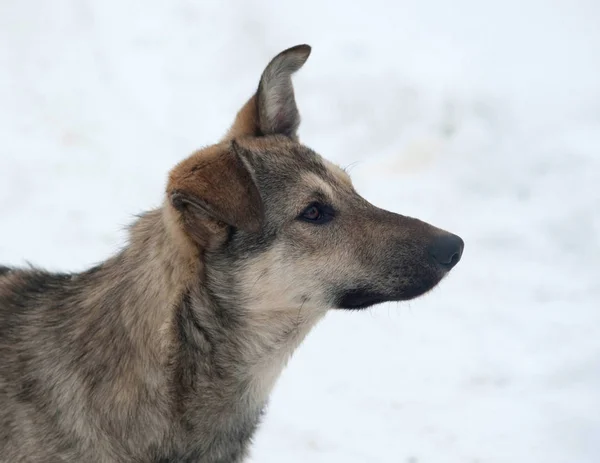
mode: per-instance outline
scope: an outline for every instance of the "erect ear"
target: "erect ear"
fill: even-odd
[[[307,60],[311,51],[311,47],[307,45],[299,45],[283,51],[273,58],[262,73],[258,89],[256,93],[237,114],[236,120],[225,138],[232,139],[243,136],[254,136],[280,134],[296,139],[300,116],[296,105],[291,77]]]
[[[181,220],[187,232],[196,240],[204,241],[208,238],[201,234],[214,232],[220,224],[226,224],[250,232],[258,232],[262,226],[264,215],[262,201],[252,175],[245,161],[240,155],[235,142],[231,142],[212,146],[199,151],[180,163],[171,171],[167,188],[167,194],[171,204],[181,215]]]

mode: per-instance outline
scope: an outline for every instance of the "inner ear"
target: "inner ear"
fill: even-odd
[[[265,135],[276,134],[281,134],[295,139],[300,122],[300,118],[295,99],[291,76],[306,62],[312,49],[307,45],[298,45],[282,52],[272,59],[263,72],[260,81],[256,101],[258,113],[258,124],[260,132]]]

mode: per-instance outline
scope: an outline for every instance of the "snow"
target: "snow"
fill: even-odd
[[[313,45],[313,55],[294,79],[302,119],[301,140],[332,160],[350,167],[357,189],[378,206],[423,219],[461,235],[467,244],[462,262],[434,292],[409,304],[387,304],[359,313],[332,312],[306,339],[281,377],[253,449],[252,462],[553,463],[598,463],[600,454],[600,113],[600,3],[591,0],[550,2],[541,0],[491,2],[426,0],[418,2],[381,1],[228,2],[79,0],[0,1],[0,262],[11,264],[33,263],[50,269],[81,270],[107,257],[125,242],[124,226],[139,212],[160,204],[168,169],[195,149],[215,141],[226,131],[237,110],[255,88],[262,68],[276,52],[301,42]]]

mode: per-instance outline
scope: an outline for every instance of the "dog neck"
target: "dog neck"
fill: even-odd
[[[182,296],[193,282],[201,267],[197,249],[190,246],[178,234],[168,230],[172,223],[165,215],[169,213],[169,209],[161,208],[143,214],[130,228],[130,244],[117,256],[106,263],[104,274],[110,277],[114,276],[114,280],[121,279],[115,286],[124,289],[127,294],[123,297],[121,317],[133,340],[143,343],[139,348],[141,352],[148,352],[163,360],[172,343],[173,321],[173,310],[180,304]]]
[[[201,282],[191,288],[180,309],[178,320],[179,336],[184,336],[181,341],[193,346],[197,353],[197,364],[204,369],[200,374],[214,379],[205,388],[217,385],[222,398],[224,390],[230,394],[233,401],[239,404],[245,403],[251,408],[264,406],[273,387],[294,351],[313,327],[325,314],[325,310],[301,306],[272,308],[254,305],[246,298],[239,298],[245,302],[241,305],[237,297],[218,297],[216,292]]]
[[[206,285],[202,251],[187,238],[174,220],[172,209],[166,205],[162,208],[145,214],[131,227],[131,244],[123,253],[120,263],[129,269],[132,286],[132,301],[137,297],[137,302],[124,316],[134,338],[144,340],[146,349],[155,349],[154,356],[161,364],[173,364],[172,356],[176,354],[180,368],[191,370],[191,361],[198,378],[187,377],[188,382],[211,380],[202,385],[203,389],[215,388],[222,397],[226,391],[235,403],[246,400],[250,407],[262,407],[293,352],[325,312],[308,307],[282,308],[271,310],[252,306],[244,307],[236,306],[234,301],[225,301],[216,297]],[[190,358],[183,359],[180,352],[186,352]],[[181,371],[177,375],[189,376],[189,372]]]

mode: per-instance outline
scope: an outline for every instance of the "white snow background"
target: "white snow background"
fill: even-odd
[[[357,189],[376,205],[419,218],[461,235],[466,243],[463,261],[433,293],[409,303],[382,305],[361,313],[333,312],[307,337],[278,382],[266,417],[253,446],[252,462],[553,463],[600,463],[600,61],[600,4],[597,0],[419,1],[233,1],[1,0],[0,5],[0,263],[22,265],[28,262],[53,270],[81,270],[111,255],[125,242],[124,228],[138,213],[160,204],[168,170],[198,147],[218,141],[255,87],[267,60],[283,49],[303,42],[313,46],[312,56],[294,79],[302,121],[300,133],[303,142],[342,166],[350,166]]]

